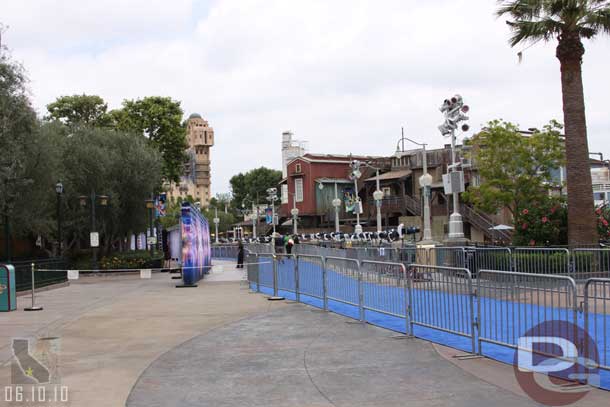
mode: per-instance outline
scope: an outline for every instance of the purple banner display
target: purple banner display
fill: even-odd
[[[182,273],[184,285],[193,285],[209,272],[211,265],[211,246],[209,224],[206,218],[202,215],[200,211],[189,203],[185,201],[181,208],[181,227],[182,249]]]

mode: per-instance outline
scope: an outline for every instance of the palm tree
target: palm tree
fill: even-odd
[[[589,160],[581,64],[585,50],[582,42],[583,38],[590,39],[601,33],[610,34],[610,0],[513,0],[511,1],[499,1],[498,16],[508,15],[511,20],[507,22],[512,32],[510,44],[514,46],[521,43],[557,40],[556,56],[560,61],[566,150],[568,202],[568,238],[570,246],[597,242],[597,235]]]

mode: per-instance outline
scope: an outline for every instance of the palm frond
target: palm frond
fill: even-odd
[[[532,19],[539,15],[543,8],[544,4],[544,0],[513,0],[509,1],[505,0],[498,0],[499,7],[495,14],[499,17],[507,15],[516,20],[527,19]]]
[[[506,22],[510,27],[513,34],[509,40],[510,45],[514,46],[520,43],[540,41],[541,40],[548,41],[558,35],[562,30],[563,24],[560,22],[550,18],[539,21],[524,21]]]
[[[602,32],[610,35],[610,5],[606,4],[606,7],[592,13],[587,14],[583,19],[581,23],[581,27],[596,31],[597,32]],[[591,38],[595,34],[590,37],[585,38]]]

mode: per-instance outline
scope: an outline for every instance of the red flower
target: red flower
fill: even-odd
[[[523,223],[522,226],[522,230],[526,230],[528,228],[528,224],[527,223]]]
[[[530,240],[529,245],[531,246],[535,246],[536,243],[535,240],[531,239],[533,240]]]
[[[602,213],[602,212],[601,208],[599,208],[594,212],[598,215],[601,215]]]
[[[529,213],[528,209],[523,209],[522,213],[523,215],[527,215]]]
[[[556,207],[552,207],[550,210],[551,214],[554,214],[555,213],[557,209]]]
[[[544,218],[543,216],[541,220],[542,222],[543,223],[547,223],[548,221],[548,219],[545,215]]]
[[[608,222],[606,219],[602,219],[602,223],[604,226],[608,226],[609,223]]]

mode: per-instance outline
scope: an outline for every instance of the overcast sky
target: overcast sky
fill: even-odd
[[[512,49],[507,45],[508,30],[503,20],[493,16],[495,0],[393,0],[373,1],[343,0],[217,0],[0,0],[0,22],[11,27],[2,35],[14,58],[23,63],[29,73],[33,103],[41,115],[46,112],[45,106],[58,96],[82,93],[101,95],[114,109],[122,100],[154,95],[170,96],[182,102],[185,113],[200,112],[215,129],[216,144],[212,151],[213,193],[229,191],[229,179],[233,174],[263,165],[281,169],[281,131],[292,130],[297,138],[309,141],[309,151],[323,153],[392,155],[403,125],[407,136],[437,147],[447,142],[436,129],[443,119],[438,109],[445,98],[459,92],[471,107],[471,125],[475,131],[490,119],[501,118],[518,123],[522,128],[539,127],[554,117],[562,121],[559,64],[554,55],[554,43],[536,45],[526,51],[520,65],[516,53],[524,47]],[[583,65],[590,151],[600,151],[610,159],[610,117],[608,103],[610,92],[610,38],[602,37],[585,43],[587,51]]]

